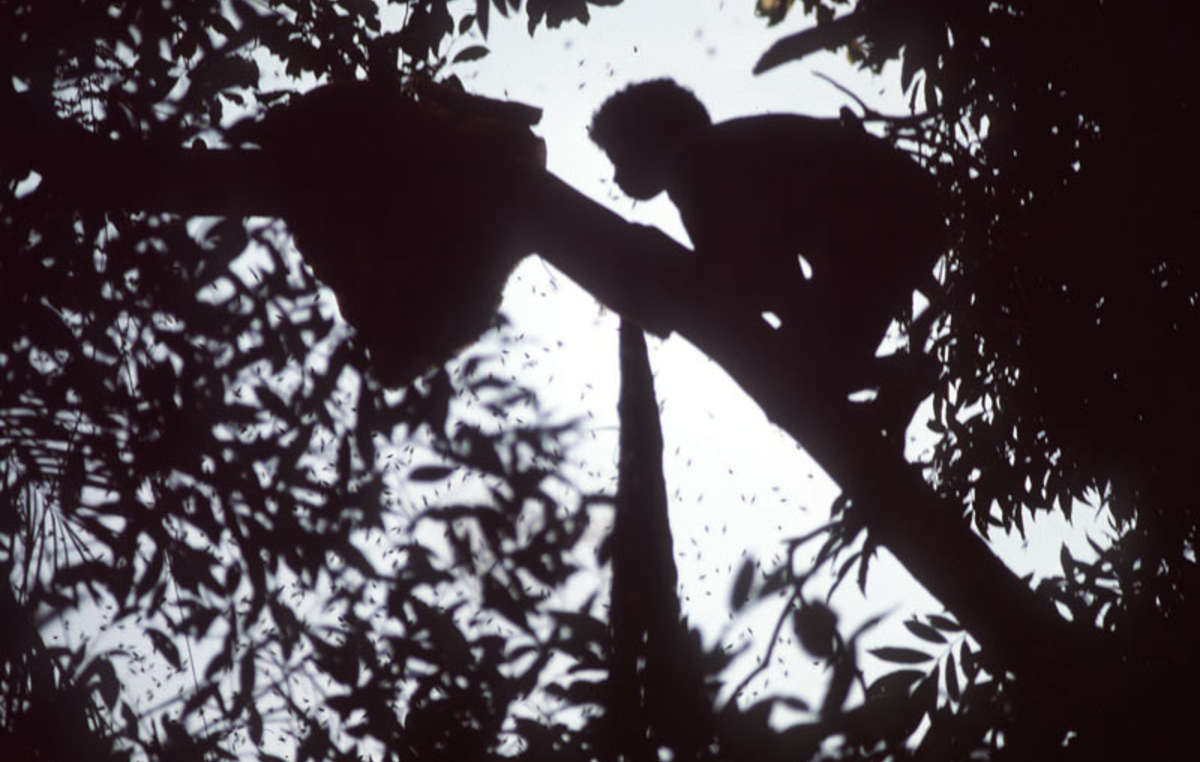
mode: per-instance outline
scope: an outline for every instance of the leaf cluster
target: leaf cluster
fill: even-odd
[[[3,731],[39,755],[85,759],[125,758],[137,752],[179,760],[227,757],[248,742],[264,756],[272,734],[298,736],[300,758],[344,758],[359,740],[385,744],[404,758],[454,748],[475,759],[497,746],[510,703],[534,690],[556,644],[532,622],[541,599],[575,571],[565,556],[588,525],[564,500],[570,485],[550,489],[571,427],[546,422],[529,391],[487,374],[479,358],[397,394],[383,391],[365,370],[363,350],[339,323],[279,224],[108,211],[67,211],[54,185],[36,176],[10,141],[0,157],[0,566],[17,587],[11,614],[39,618],[2,653]],[[10,82],[26,97],[104,137],[201,146],[229,114],[260,97],[260,52],[274,54],[292,76],[352,79],[370,70],[375,43],[388,47],[374,3],[221,3],[7,3],[0,18],[5,100]],[[425,457],[487,485],[479,504],[424,508],[446,502],[436,488],[427,493],[417,522],[397,519],[413,507],[397,474],[397,452]],[[431,22],[400,41],[404,72],[440,66],[447,29]],[[47,649],[40,638],[94,613],[122,641],[114,652],[85,639],[68,649]],[[181,684],[180,697],[155,706],[120,688],[118,676],[134,671],[160,687]],[[406,535],[386,571],[365,543],[386,531]],[[407,484],[429,486],[453,472],[417,468]],[[536,413],[532,423],[518,425],[506,416],[519,408]],[[514,628],[527,642],[516,649],[501,635]],[[435,543],[422,532],[430,524],[444,530]],[[305,609],[316,598],[327,608],[317,617]],[[581,654],[594,648],[560,633]],[[412,4],[428,15],[446,3]],[[31,136],[5,133],[17,146]]]
[[[925,472],[985,537],[993,528],[1023,534],[1037,514],[1059,510],[1068,520],[1086,503],[1104,511],[1112,536],[1093,548],[1099,559],[1085,562],[1064,555],[1062,578],[1041,581],[1037,590],[1076,623],[1108,632],[1121,642],[1127,661],[1169,683],[1191,684],[1197,673],[1186,648],[1167,647],[1149,658],[1147,644],[1163,642],[1159,622],[1171,620],[1173,631],[1193,632],[1195,612],[1185,601],[1191,594],[1198,520],[1193,484],[1197,461],[1190,430],[1200,414],[1192,389],[1200,379],[1190,356],[1200,334],[1200,277],[1189,251],[1194,206],[1187,191],[1200,168],[1200,153],[1177,132],[1195,108],[1188,50],[1198,27],[1195,14],[1167,1],[1140,4],[1001,2],[864,2],[842,17],[819,16],[817,27],[782,40],[764,56],[760,70],[824,49],[844,49],[851,60],[875,72],[897,61],[914,117],[868,116],[904,145],[913,146],[946,195],[949,250],[944,262],[947,291],[930,351],[941,366],[941,380],[932,393],[934,446]],[[1164,689],[1138,686],[1115,692],[1096,674],[1096,698],[1126,707],[1128,722],[1092,730],[1108,740],[1103,751],[1080,740],[1092,719],[1005,718],[993,698],[979,699],[983,720],[967,743],[961,726],[938,707],[924,747],[933,758],[964,757],[970,743],[1003,744],[1009,754],[1121,755],[1146,738],[1165,750],[1186,731]],[[848,548],[862,527],[847,510],[820,557]],[[976,711],[967,700],[951,714]]]

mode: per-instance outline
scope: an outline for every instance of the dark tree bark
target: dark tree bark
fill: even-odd
[[[663,439],[646,344],[641,328],[623,319],[620,330],[621,387],[618,408],[620,423],[618,487],[615,504],[615,524],[609,542],[613,571],[610,622],[612,641],[609,684],[610,720],[616,752],[625,753],[637,762],[656,762],[660,745],[672,748],[675,759],[691,761],[700,757],[712,727],[712,715],[703,684],[698,648],[690,639],[681,617],[663,464]]]

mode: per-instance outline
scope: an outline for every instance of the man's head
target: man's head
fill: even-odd
[[[693,93],[669,79],[658,79],[629,86],[610,97],[594,115],[589,133],[593,141],[605,151],[615,168],[615,181],[625,194],[638,199],[649,199],[661,192],[667,184],[672,163],[677,153],[690,136],[710,125],[711,120],[706,109]]]

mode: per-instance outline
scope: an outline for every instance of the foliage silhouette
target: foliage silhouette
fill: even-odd
[[[477,357],[452,376],[441,370],[394,402],[366,374],[360,353],[320,305],[315,281],[296,261],[278,224],[210,223],[198,234],[184,218],[79,204],[69,173],[18,193],[16,184],[46,156],[28,122],[8,121],[3,138],[3,445],[4,578],[18,581],[20,611],[48,610],[41,627],[99,608],[113,631],[132,626],[120,650],[99,654],[87,642],[70,650],[4,649],[5,727],[37,746],[32,754],[104,759],[84,745],[89,723],[100,749],[171,760],[245,751],[247,739],[264,755],[267,734],[295,736],[301,758],[341,758],[357,737],[388,742],[399,758],[461,752],[474,759],[493,746],[510,701],[535,688],[547,656],[506,671],[532,650],[549,650],[533,637],[514,653],[495,633],[463,632],[435,592],[462,580],[484,580],[475,615],[533,616],[540,595],[518,581],[528,577],[551,590],[572,570],[563,557],[587,525],[548,491],[571,427],[545,421],[529,392],[486,373]],[[51,113],[51,87],[72,83],[58,104],[92,134],[133,138],[148,147],[196,143],[194,136],[218,126],[229,104],[242,104],[257,88],[259,72],[244,51],[250,40],[276,51],[291,72],[346,78],[366,61],[366,40],[379,25],[373,4],[351,4],[353,13],[336,14],[328,3],[298,6],[294,20],[246,2],[224,10],[145,4],[77,17],[81,34],[65,34],[61,3],[8,4],[2,25],[6,104],[40,103]],[[397,572],[386,576],[386,636],[355,607],[375,606],[382,573],[361,550],[365,533],[395,519],[396,490],[378,461],[380,437],[395,435],[458,471],[483,473],[491,498],[432,518],[447,523],[445,553],[416,542],[397,548]],[[189,691],[166,705],[168,716],[102,682],[103,704],[88,708],[92,676],[112,674],[157,653],[169,674],[182,665]],[[43,710],[57,695],[51,682],[34,677],[22,663],[74,680],[86,691],[52,719]],[[303,600],[321,588],[342,620],[314,620]],[[469,562],[469,537],[494,549],[488,575]],[[148,163],[107,164],[105,176],[138,175]],[[404,62],[405,72],[433,71],[440,55]],[[542,512],[541,528],[518,537],[515,522]],[[250,272],[235,264],[250,243],[260,256]],[[117,73],[124,87],[108,89],[93,66]],[[330,682],[296,693],[293,683],[322,676]],[[73,677],[84,656],[103,666]],[[182,80],[176,62],[201,57]],[[178,83],[166,119],[156,109]],[[355,691],[360,675],[372,674],[371,690]],[[510,412],[525,407],[525,425],[511,422]],[[216,152],[195,151],[184,159],[202,161]]]
[[[1050,510],[1071,516],[1076,499],[1101,504],[1111,516],[1109,545],[1092,547],[1098,559],[1080,564],[1064,549],[1062,578],[1040,581],[1039,593],[1058,602],[1072,617],[1113,635],[1124,670],[1102,661],[1077,677],[1093,699],[1069,711],[1029,711],[1061,700],[1037,701],[1019,681],[965,671],[969,687],[951,687],[959,678],[952,651],[943,650],[947,700],[930,702],[931,728],[918,751],[927,758],[964,758],[979,744],[997,758],[1122,758],[1172,753],[1188,745],[1178,690],[1196,680],[1195,660],[1175,639],[1197,632],[1197,611],[1183,601],[1194,595],[1196,518],[1193,479],[1196,450],[1187,444],[1198,413],[1192,387],[1197,365],[1187,360],[1197,336],[1195,267],[1179,225],[1195,216],[1194,194],[1184,192],[1200,167],[1195,147],[1169,133],[1194,107],[1185,52],[1198,27],[1195,12],[1172,3],[1125,4],[945,3],[860,3],[853,13],[836,19],[826,1],[816,28],[785,38],[763,56],[759,71],[828,47],[843,47],[863,66],[876,70],[898,58],[914,108],[932,116],[921,122],[892,122],[894,132],[928,145],[939,181],[956,200],[951,279],[963,300],[950,306],[950,326],[933,350],[943,365],[946,385],[934,397],[938,441],[930,465],[939,490],[963,507],[981,534],[995,527],[1025,533],[1025,519]]]
[[[58,129],[9,118],[2,127],[0,232],[0,438],[4,568],[24,618],[42,628],[105,605],[109,625],[134,629],[119,650],[47,647],[23,634],[2,652],[5,738],[60,755],[85,753],[53,744],[78,741],[89,758],[239,752],[283,732],[296,737],[301,758],[353,758],[356,738],[401,758],[486,756],[511,739],[527,758],[590,758],[597,737],[559,724],[508,716],[516,701],[542,690],[542,668],[563,654],[582,670],[603,668],[604,623],[586,606],[555,612],[541,601],[574,571],[564,552],[585,536],[587,495],[564,502],[552,485],[570,429],[536,416],[524,426],[503,414],[534,399],[468,359],[461,373],[438,372],[396,401],[373,384],[362,355],[318,303],[316,282],[296,261],[279,226],[230,220],[204,225],[135,205],[122,212],[80,202],[95,187],[45,176],[37,190],[17,189]],[[628,288],[663,293],[656,323],[706,338],[704,344],[848,489],[819,557],[864,581],[874,548],[886,545],[955,613],[912,620],[912,642],[875,652],[902,668],[868,686],[864,703],[776,733],[767,724],[770,702],[720,718],[727,750],[766,759],[811,756],[833,735],[841,758],[1103,759],[1172,754],[1191,744],[1187,691],[1196,678],[1195,455],[1195,274],[1183,226],[1195,217],[1196,150],[1177,133],[1195,107],[1189,73],[1195,13],[1176,4],[905,3],[863,2],[850,23],[834,18],[840,3],[811,1],[819,31],[779,57],[846,42],[854,59],[875,70],[897,58],[920,118],[863,114],[892,137],[921,143],[950,209],[952,294],[931,350],[943,373],[933,392],[937,446],[925,468],[937,497],[916,474],[873,453],[871,429],[838,405],[815,406],[802,369],[776,358],[797,351],[742,325],[717,324],[679,304],[688,273],[669,263]],[[218,139],[227,108],[261,98],[251,41],[277,54],[288,72],[350,82],[365,73],[427,77],[457,50],[445,2],[419,2],[404,32],[383,31],[373,6],[363,3],[87,4],[42,0],[6,4],[0,26],[4,105],[32,103],[122,147],[133,142],[183,166],[215,166],[227,152],[178,150]],[[1102,503],[1112,516],[1111,543],[1094,547],[1095,560],[1063,555],[1063,576],[1027,589],[964,532],[963,515],[980,531],[1018,529],[1041,511],[1070,512],[1080,496]],[[403,465],[435,504],[415,524],[446,529],[436,544],[411,539],[394,550],[395,570],[377,570],[359,549],[369,527],[386,528],[399,494],[376,435],[408,437],[422,457]],[[160,718],[109,679],[144,657],[196,668],[187,694]],[[575,214],[546,222],[546,234],[610,243],[604,215],[567,198]],[[122,188],[117,150],[75,157],[100,188]],[[438,490],[466,470],[482,474],[486,499],[448,504]],[[584,18],[586,4],[527,3],[530,25]],[[573,706],[604,704],[594,685],[579,680],[551,691]],[[804,583],[789,566],[751,588],[754,600]],[[243,208],[258,186],[244,171],[245,186],[216,185]],[[301,603],[327,590],[331,617],[309,616]],[[489,3],[480,0],[469,23],[486,30]],[[242,265],[247,242],[259,253],[252,273]],[[629,248],[658,246],[644,230]],[[1074,624],[1062,626],[1053,604],[1071,612]]]

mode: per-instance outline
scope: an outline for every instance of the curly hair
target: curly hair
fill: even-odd
[[[662,146],[676,143],[681,137],[711,124],[711,119],[705,107],[693,93],[672,80],[663,78],[631,85],[609,97],[594,114],[589,132],[591,139],[604,149],[625,148],[638,153],[661,150]]]

